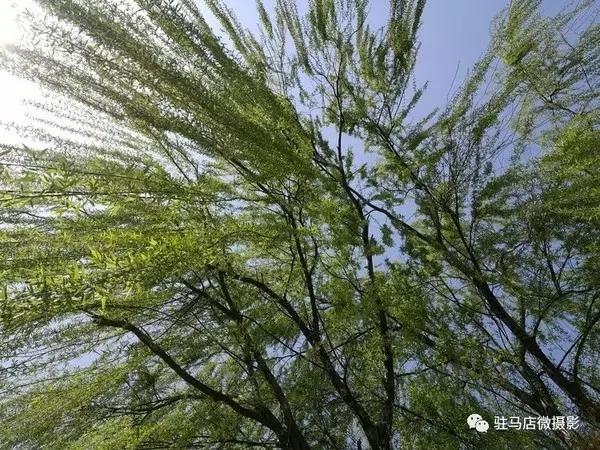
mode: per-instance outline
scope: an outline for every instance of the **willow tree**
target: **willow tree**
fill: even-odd
[[[426,87],[413,79],[424,0],[390,0],[388,24],[376,31],[369,23],[369,0],[311,0],[304,15],[292,0],[277,0],[272,11],[258,1],[259,33],[246,31],[229,6],[213,0],[200,9],[192,0],[36,0],[40,9],[25,13],[31,41],[3,51],[3,66],[55,93],[37,107],[36,127],[19,129],[39,146],[3,146],[1,181],[1,358],[0,445],[11,448],[99,449],[218,448],[354,449],[431,448],[584,448],[600,427],[598,233],[597,156],[600,29],[592,0],[573,4],[551,19],[542,14],[540,1],[513,2],[498,19],[489,49],[447,106],[420,116],[415,109]],[[465,418],[476,411],[493,425],[493,416],[580,416],[580,428],[478,433],[468,428]],[[202,11],[209,11],[220,23],[221,35],[212,30]],[[590,189],[580,208],[578,183]]]

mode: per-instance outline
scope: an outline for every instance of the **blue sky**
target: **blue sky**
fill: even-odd
[[[428,111],[437,106],[444,106],[448,91],[458,67],[458,71],[454,88],[464,79],[468,68],[476,62],[485,50],[489,42],[490,32],[490,25],[494,16],[508,5],[508,1],[456,0],[428,0],[424,13],[423,24],[420,33],[422,45],[416,72],[418,83],[430,81],[428,91],[422,100],[421,111]],[[253,2],[246,0],[230,0],[226,3],[234,10],[244,25],[251,29],[257,29],[258,18]],[[372,0],[369,14],[370,22],[374,25],[383,25],[387,20],[389,12],[389,2],[382,0]],[[296,1],[300,11],[306,10],[308,4],[307,0]],[[265,5],[268,11],[274,6],[275,0],[265,0]]]
[[[408,120],[414,122],[428,114],[437,107],[443,109],[452,93],[465,81],[470,69],[481,57],[489,45],[493,18],[510,4],[510,0],[428,0],[424,12],[419,37],[421,44],[415,72],[418,87],[428,81],[428,88]],[[259,21],[254,2],[249,0],[225,0],[226,4],[234,11],[244,27],[256,32],[259,27]],[[389,17],[389,2],[385,0],[371,0],[369,10],[369,22],[372,28],[377,28],[385,25]],[[346,136],[345,143],[352,146],[356,152],[355,161],[358,165],[373,159],[369,156],[361,153],[362,142]],[[306,12],[309,4],[308,0],[297,0],[296,4],[301,14]],[[263,0],[266,8],[270,14],[273,10],[277,0]],[[210,23],[216,31],[220,29],[218,22],[212,20],[209,12],[204,10]],[[552,2],[556,5],[565,5],[564,1]],[[325,137],[330,137],[325,129]],[[201,6],[203,0],[198,0]]]
[[[458,66],[458,71],[454,88],[465,79],[467,69],[477,61],[489,44],[494,16],[510,4],[510,0],[427,0],[420,37],[422,45],[416,69],[416,76],[419,81],[430,81],[428,91],[424,97],[422,106],[426,110],[445,105],[445,100]],[[554,15],[569,2],[552,0],[543,2],[543,13]],[[378,13],[385,19],[388,11],[385,9]]]
[[[508,2],[500,1],[462,0],[428,0],[424,13],[420,37],[422,44],[416,70],[416,77],[420,82],[429,81],[429,86],[421,106],[428,110],[437,106],[441,107],[445,105],[447,96],[455,74],[456,78],[454,89],[464,80],[468,70],[480,57],[487,47],[490,35],[490,26],[494,16],[504,8]]]

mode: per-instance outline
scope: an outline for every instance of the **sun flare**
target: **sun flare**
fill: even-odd
[[[12,2],[0,2],[0,45],[16,41],[19,37],[19,32],[20,32],[17,21],[17,4]]]
[[[0,142],[7,143],[15,143],[23,141],[15,133],[13,129],[7,129],[6,124],[11,123],[24,123],[25,119],[25,108],[23,104],[23,100],[35,97],[39,91],[33,83],[20,79],[9,73],[0,65]],[[0,0],[0,47],[13,43],[18,43],[23,35],[23,31],[18,22],[18,13],[27,7],[26,0],[12,1]]]

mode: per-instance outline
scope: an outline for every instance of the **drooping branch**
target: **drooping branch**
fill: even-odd
[[[356,415],[370,443],[375,446],[380,440],[380,429],[371,418],[366,409],[360,402],[355,394],[349,387],[343,378],[339,375],[328,351],[316,338],[310,327],[304,322],[289,300],[278,294],[261,281],[248,276],[241,275],[230,271],[225,273],[233,279],[253,286],[257,288],[277,303],[283,308],[298,327],[312,347],[316,349],[320,360],[326,374],[343,401],[345,402]]]
[[[125,319],[113,319],[93,313],[87,312],[97,325],[101,326],[118,328],[132,333],[153,353],[161,359],[166,364],[185,382],[202,393],[215,402],[225,404],[242,416],[248,418],[261,424],[271,430],[279,437],[288,435],[285,428],[277,418],[269,411],[263,408],[259,411],[253,408],[246,407],[238,402],[231,396],[212,388],[195,377],[179,364],[162,348],[155,342],[147,332]],[[303,448],[301,447],[285,447],[290,449]]]

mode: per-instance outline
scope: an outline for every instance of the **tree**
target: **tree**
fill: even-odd
[[[1,445],[11,448],[101,449],[216,448],[356,449],[429,448],[581,448],[591,442],[600,427],[598,235],[597,155],[600,36],[593,1],[575,3],[553,18],[543,17],[541,1],[512,2],[500,18],[489,49],[447,107],[412,121],[424,88],[413,79],[424,0],[390,0],[388,24],[375,32],[368,23],[368,0],[310,0],[308,14],[300,14],[294,1],[278,0],[272,12],[258,1],[261,34],[245,31],[231,9],[217,0],[204,2],[220,22],[229,44],[215,33],[192,0],[138,0],[132,1],[36,0],[42,10],[27,13],[32,42],[2,52],[4,66],[56,94],[39,107],[38,128],[22,130],[44,144],[39,148],[3,146],[1,246],[5,256],[1,274],[2,399],[0,403]],[[580,416],[579,430],[493,431],[478,434],[464,423],[476,411],[493,424],[493,416]]]

